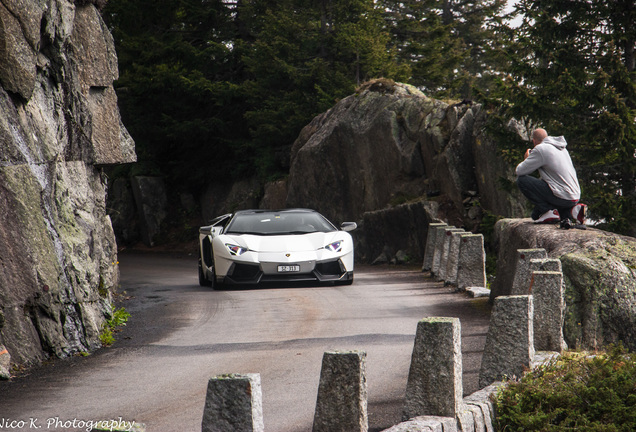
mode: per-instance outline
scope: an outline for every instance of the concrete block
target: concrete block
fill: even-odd
[[[225,432],[229,431],[242,432],[264,432],[261,383],[259,374],[230,374],[217,376],[209,379],[202,423],[202,432]]]
[[[472,413],[474,425],[474,432],[486,432],[486,428],[483,413],[481,407],[475,404],[467,404],[467,409]]]
[[[468,287],[474,286],[479,287],[486,287],[485,252],[483,234],[466,234],[461,236],[459,255],[458,259],[457,280],[457,286],[460,290],[464,290]]]
[[[366,353],[361,351],[333,351],[324,353],[312,432],[346,431],[355,432],[366,432],[368,428],[367,401],[366,370]]]
[[[534,355],[533,317],[533,301],[532,296],[500,296],[495,299],[481,365],[479,383],[481,387],[485,387],[506,377],[521,377],[524,371],[532,362]]]
[[[544,351],[552,351],[561,352],[567,348],[563,333],[563,325],[565,310],[563,275],[561,272],[553,271],[533,271],[532,276],[531,290],[534,300],[534,344],[535,350]]]
[[[517,249],[517,261],[516,263],[513,284],[511,291],[511,295],[528,295],[530,286],[531,277],[530,264],[533,259],[547,259],[547,252],[543,249]]]
[[[464,398],[464,403],[468,405],[474,405],[480,407],[486,432],[495,432],[493,421],[495,418],[495,412],[494,405],[491,398],[504,384],[501,382],[496,382]]]
[[[440,262],[438,270],[436,274],[436,279],[440,281],[446,281],[447,277],[446,273],[449,256],[451,237],[452,239],[452,233],[459,232],[464,233],[465,231],[461,228],[449,227],[451,228],[445,228],[445,235],[442,246]]]
[[[406,390],[405,407],[403,413],[403,420],[424,415],[430,416],[455,417],[461,408],[463,394],[461,340],[461,326],[458,318],[447,318],[433,317],[423,319],[418,323]]]
[[[466,287],[465,290],[470,296],[477,298],[486,297],[490,297],[490,289],[482,287]]]
[[[457,278],[459,262],[459,253],[461,241],[461,236],[468,234],[462,231],[463,232],[452,232],[449,246],[445,277],[446,284],[457,285]]]
[[[562,265],[560,259],[552,258],[542,258],[538,259],[530,259],[530,272],[539,271],[549,271],[562,272]]]
[[[448,417],[426,416],[419,416],[398,424],[388,429],[383,430],[382,432],[459,432],[456,419]]]
[[[468,408],[466,405],[463,405],[461,411],[457,415],[458,430],[462,432],[475,432],[475,419],[472,412]]]
[[[428,225],[427,238],[422,268],[423,272],[431,270],[433,261],[433,257],[435,249],[436,241],[436,236],[437,232],[436,228],[441,227],[446,227],[448,224],[441,222],[443,223],[431,223]]]
[[[446,238],[446,230],[450,228],[456,228],[452,226],[440,226],[435,228],[436,232],[435,237],[435,246],[433,254],[432,264],[431,269],[431,274],[435,276],[439,273],[440,264],[442,260],[443,248],[444,243]]]

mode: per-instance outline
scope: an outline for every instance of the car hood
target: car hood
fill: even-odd
[[[241,235],[227,235],[221,236],[223,242],[231,242],[256,252],[291,252],[314,251],[324,247],[331,242],[345,237],[341,231],[333,231],[335,232],[288,235],[275,236]]]

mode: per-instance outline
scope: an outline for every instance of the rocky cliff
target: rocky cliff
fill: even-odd
[[[436,216],[456,225],[475,230],[480,221],[484,210],[510,217],[524,215],[524,203],[515,187],[512,193],[501,187],[502,182],[512,183],[515,179],[512,167],[499,157],[495,142],[484,130],[487,114],[480,104],[469,103],[451,104],[430,98],[411,86],[386,80],[376,80],[365,85],[355,94],[345,98],[328,111],[318,116],[302,130],[292,149],[286,206],[315,208],[336,222],[347,220],[365,221],[364,228],[355,235],[362,238],[361,246],[377,243],[372,237],[379,231],[392,232],[391,224],[376,225],[373,221],[387,220],[377,215],[365,218],[364,214],[424,199],[436,202]],[[406,247],[415,255],[421,258],[424,249],[411,242]],[[374,254],[381,252],[376,248],[364,252],[368,259],[375,259]],[[401,229],[419,230],[412,225]],[[402,207],[408,213],[413,209]]]
[[[491,290],[491,298],[502,295],[509,295],[512,288],[518,249],[544,248],[550,258],[557,258],[561,260],[566,289],[566,317],[564,327],[564,335],[569,347],[594,349],[621,341],[631,350],[636,349],[636,239],[590,228],[586,230],[562,230],[553,225],[536,225],[529,219],[503,219],[496,224],[495,235],[498,250],[497,275]]]
[[[93,1],[60,0],[0,0],[0,209],[0,345],[6,346],[14,364],[35,364],[50,355],[62,357],[100,347],[99,335],[102,324],[111,312],[111,293],[118,283],[117,251],[111,223],[106,211],[105,200],[107,183],[101,169],[105,165],[135,161],[134,144],[120,120],[113,82],[118,77],[117,62],[113,40]]]

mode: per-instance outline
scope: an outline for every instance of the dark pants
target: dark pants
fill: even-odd
[[[527,199],[535,206],[531,216],[533,220],[537,220],[543,214],[553,209],[557,209],[561,220],[566,219],[570,217],[571,210],[578,202],[578,200],[572,201],[559,198],[555,196],[546,182],[538,178],[526,175],[517,177],[517,184],[520,190]]]

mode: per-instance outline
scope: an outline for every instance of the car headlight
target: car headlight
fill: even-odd
[[[333,252],[339,252],[342,250],[342,246],[344,242],[343,240],[338,240],[327,245],[325,248],[326,249]]]
[[[231,255],[239,256],[248,251],[248,249],[237,245],[231,244],[226,243],[225,245],[228,249]]]

